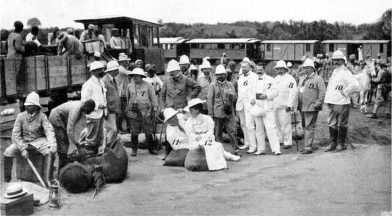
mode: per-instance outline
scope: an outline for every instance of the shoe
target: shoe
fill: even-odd
[[[251,154],[257,151],[255,150],[257,149],[253,149],[249,148],[249,150],[245,153]]]
[[[377,117],[378,116],[374,113],[371,113],[373,114],[366,115],[366,117],[376,119]]]
[[[276,157],[277,156],[281,155],[281,153],[279,152],[275,152]]]
[[[336,150],[337,143],[338,137],[338,129],[337,129],[330,127],[329,126],[330,142],[329,147],[324,151],[327,152],[328,152]]]
[[[282,149],[283,148],[284,149],[288,149],[292,147],[291,145],[283,145]]]
[[[257,151],[252,154],[256,155],[265,155],[265,151]]]
[[[134,157],[138,156],[137,155],[137,148],[132,148],[131,156]]]
[[[245,143],[244,145],[239,147],[240,150],[244,150],[249,148],[249,144],[247,144]]]
[[[341,147],[336,149],[334,152],[339,152],[347,150],[347,147],[344,145],[342,146]]]
[[[311,154],[313,152],[310,150],[305,150],[300,153],[302,154]]]
[[[230,160],[236,162],[240,160],[242,158],[239,156],[235,155],[231,155]]]
[[[345,144],[346,137],[347,135],[347,127],[339,127],[338,133],[338,137],[337,142],[340,147],[340,148],[335,151],[338,152],[346,150],[347,148]]]

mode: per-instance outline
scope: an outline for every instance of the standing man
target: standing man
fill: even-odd
[[[95,109],[95,103],[91,98],[83,103],[80,101],[72,101],[64,103],[51,110],[49,121],[52,125],[54,129],[57,145],[59,161],[58,164],[58,171],[67,164],[68,160],[67,154],[70,144],[75,145],[77,148],[80,154],[84,155],[84,146],[80,146],[75,137],[75,128],[77,124],[83,115],[84,114],[89,114]]]
[[[330,145],[325,151],[332,151],[336,150],[337,145],[339,144],[341,148],[338,151],[346,150],[345,141],[347,134],[348,121],[350,110],[350,94],[357,90],[360,86],[350,71],[344,66],[345,62],[345,57],[341,50],[336,50],[333,54],[332,58],[333,62],[336,66],[330,79],[328,85],[325,98],[325,102],[328,106],[329,109],[328,122],[330,137]]]
[[[256,155],[264,155],[266,151],[265,140],[265,133],[266,131],[271,150],[275,155],[281,155],[278,132],[276,124],[274,109],[274,103],[273,101],[278,95],[277,85],[272,77],[266,74],[262,65],[257,65],[256,70],[258,77],[255,87],[255,100],[251,101],[252,106],[258,106],[266,112],[265,116],[255,118],[256,129],[257,147],[257,151],[253,153]]]
[[[208,89],[210,85],[213,81],[211,74],[212,68],[209,62],[210,61],[204,61],[200,67],[201,70],[204,75],[204,76],[198,78],[197,83],[201,86],[201,90],[198,96],[201,100],[206,101],[207,99]],[[207,108],[205,104],[203,104],[203,109],[202,113],[205,114],[207,114],[208,113]]]
[[[95,61],[90,64],[90,71],[92,75],[89,80],[84,83],[81,90],[81,101],[85,102],[91,98],[95,103],[94,111],[87,115],[86,116],[86,145],[85,150],[87,154],[94,154],[98,153],[98,149],[101,145],[103,140],[103,116],[107,114],[106,105],[106,90],[103,83],[101,79],[104,75],[104,67],[99,61]]]
[[[75,55],[76,58],[81,58],[82,50],[80,46],[80,44],[78,40],[75,36],[71,35],[66,34],[68,33],[63,32],[59,34],[58,41],[59,39],[58,46],[58,55],[62,55],[65,57],[67,57],[71,55]]]
[[[23,23],[19,21],[15,21],[14,23],[14,27],[15,27],[14,31],[10,33],[7,40],[8,50],[7,54],[7,58],[17,59],[21,59],[23,58],[23,54],[25,51],[25,43],[22,38],[21,34],[23,30]]]
[[[133,79],[127,88],[127,116],[130,122],[131,134],[132,151],[131,156],[137,156],[138,142],[138,136],[141,132],[142,129],[146,136],[146,141],[148,148],[150,154],[154,154],[158,153],[154,149],[155,147],[153,142],[152,131],[152,118],[155,118],[155,112],[158,108],[158,104],[156,96],[152,86],[149,82],[142,79],[146,77],[144,70],[140,68],[135,68],[129,75],[133,77]]]
[[[250,62],[244,61],[241,68],[242,72],[238,80],[238,99],[236,105],[236,110],[238,113],[242,130],[243,130],[245,144],[239,148],[241,149],[245,149],[249,148],[248,153],[255,153],[256,149],[255,122],[254,117],[251,116],[250,112],[249,112],[252,106],[251,101],[255,99],[256,95],[255,91],[255,87],[258,77],[255,73],[251,72],[250,66]]]
[[[82,32],[80,36],[80,42],[83,43],[84,41],[93,40],[97,39],[94,33],[94,31],[96,28],[96,26],[92,24],[89,24],[87,29]]]
[[[325,95],[326,88],[323,80],[320,76],[316,74],[313,61],[309,59],[306,59],[303,65],[303,68],[306,72],[306,76],[300,79],[299,84],[299,109],[300,109],[303,121],[302,122],[305,129],[305,140],[304,149],[300,152],[303,154],[308,154],[312,153],[312,148],[314,137],[314,135],[318,114],[321,109],[322,111],[322,107]]]
[[[128,58],[128,56],[124,53],[120,53],[118,62],[119,64],[119,72],[117,76],[117,80],[118,93],[120,97],[121,111],[120,115],[118,117],[117,122],[117,126],[118,130],[122,132],[128,131],[130,130],[127,119],[126,114],[127,101],[126,97],[127,87],[129,83],[129,81],[128,74],[131,72],[129,68],[129,61],[132,60]],[[126,130],[124,131],[122,125],[122,123],[125,118],[126,122]]]
[[[380,70],[375,78],[372,78],[372,81],[377,84],[376,96],[375,103],[373,111],[373,113],[369,115],[367,115],[367,117],[372,118],[377,118],[377,113],[380,107],[384,106],[385,108],[385,119],[389,119],[390,117],[390,110],[391,106],[390,102],[391,80],[391,73],[387,68],[386,64],[382,63],[380,65]]]
[[[104,119],[103,127],[104,137],[104,146],[111,144],[117,137],[117,125],[116,121],[117,117],[121,112],[121,103],[117,83],[117,76],[119,72],[119,64],[115,61],[110,61],[107,65],[106,73],[102,80],[106,89],[106,94],[107,110],[108,112]]]
[[[191,98],[196,98],[199,93],[201,88],[199,84],[198,84],[193,80],[180,73],[180,67],[177,61],[173,60],[168,62],[167,71],[169,73],[169,77],[164,80],[161,93],[160,104],[161,104],[160,108],[162,109],[170,107],[177,110],[178,109],[187,107],[187,98],[188,92],[191,92],[190,95]]]
[[[283,60],[279,60],[274,68],[277,72],[278,75],[275,78],[275,82],[277,86],[278,90],[278,96],[274,100],[276,111],[275,110],[278,131],[280,142],[284,144],[283,149],[291,148],[292,144],[292,134],[291,115],[291,111],[295,111],[294,108],[296,107],[298,95],[297,85],[295,80],[292,76],[287,73],[289,69],[287,68],[286,64]]]
[[[183,74],[188,77],[191,78],[191,75],[189,70],[190,66],[190,62],[188,56],[186,55],[182,55],[179,62],[180,68]]]
[[[160,78],[156,75],[156,67],[153,63],[153,65],[149,64],[146,64],[145,69],[147,73],[147,77],[143,79],[147,81],[148,81],[153,87],[155,93],[159,98],[159,94],[162,88],[163,83]]]
[[[236,93],[234,87],[230,82],[226,80],[226,71],[223,65],[217,65],[215,74],[216,76],[216,81],[212,82],[209,88],[207,98],[207,102],[208,114],[212,116],[215,124],[214,132],[216,141],[221,143],[223,142],[222,135],[224,129],[225,129],[230,139],[234,149],[238,150],[236,127],[236,122],[234,112],[234,104],[236,100]]]

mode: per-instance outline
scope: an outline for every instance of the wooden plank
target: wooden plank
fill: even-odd
[[[71,56],[70,59],[70,65],[72,85],[75,85],[82,84],[86,81],[87,75],[86,61],[87,61],[85,56],[78,60],[73,56]]]
[[[68,85],[68,76],[67,59],[62,56],[47,56],[48,64],[49,82],[49,86],[50,88],[54,88],[67,87]]]
[[[4,74],[5,76],[4,67],[4,58],[2,55],[0,58],[0,95],[1,97],[5,97],[6,96],[5,93],[5,81]]]
[[[5,83],[6,94],[7,96],[14,95],[17,93],[16,88],[16,77],[21,64],[22,64],[22,60],[6,59],[8,58],[4,59]]]

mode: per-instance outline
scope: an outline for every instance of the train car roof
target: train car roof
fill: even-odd
[[[182,37],[160,37],[160,40],[159,40],[161,44],[174,44],[183,43],[184,41],[189,40]],[[154,38],[154,43],[157,43],[157,38]]]
[[[307,43],[305,44],[310,43],[315,43],[319,40],[265,40],[260,43],[264,44],[271,43],[282,44],[282,43],[286,44],[297,43],[295,44]]]
[[[387,43],[390,41],[388,40],[326,40],[321,43],[343,43],[358,44],[363,43],[361,44],[372,43]]]
[[[186,42],[187,43],[201,43],[201,44],[222,43],[228,44],[233,43],[252,43],[259,42],[261,41],[253,38],[195,38],[197,39],[192,39]]]
[[[142,24],[146,24],[161,27],[159,26],[163,26],[160,24],[148,21],[137,19],[125,16],[101,16],[99,17],[83,19],[78,19],[73,21],[85,24],[109,24],[122,23],[126,22],[135,21],[138,23]]]

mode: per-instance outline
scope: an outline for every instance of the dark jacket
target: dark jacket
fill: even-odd
[[[111,78],[109,74],[106,74],[102,79],[106,89],[107,89],[106,93],[107,107],[109,113],[115,113],[119,114],[121,112],[120,103],[120,99],[118,91],[117,86],[112,80],[116,78]]]

